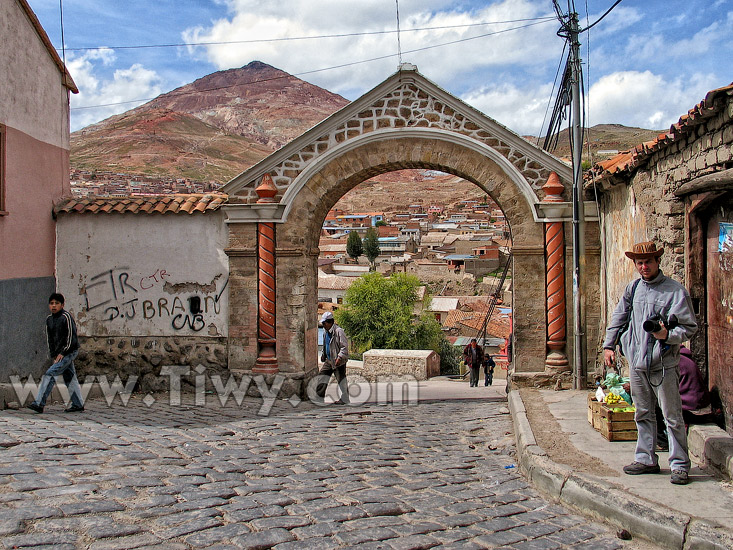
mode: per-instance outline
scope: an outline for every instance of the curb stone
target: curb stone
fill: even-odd
[[[585,515],[627,529],[632,535],[644,538],[670,550],[730,550],[733,546],[733,534],[727,529],[630,494],[623,487],[589,475],[580,474],[568,467],[554,462],[537,444],[526,414],[526,410],[518,391],[514,390],[508,394],[509,407],[512,414],[517,444],[518,463],[522,471],[540,492]]]

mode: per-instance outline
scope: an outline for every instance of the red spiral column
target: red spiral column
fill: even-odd
[[[571,369],[564,349],[566,345],[566,310],[565,287],[565,255],[564,226],[563,222],[547,222],[545,226],[547,316],[547,341],[548,353],[546,359],[546,368],[557,372]],[[556,173],[552,172],[543,188],[546,194],[543,202],[563,202],[561,195],[564,189]]]
[[[276,264],[275,245],[275,224],[271,222],[258,222],[258,357],[252,372],[267,374],[273,374],[278,372],[276,349],[276,285],[275,268]],[[264,174],[261,185],[256,189],[259,197],[258,203],[274,203],[277,190],[269,174]]]

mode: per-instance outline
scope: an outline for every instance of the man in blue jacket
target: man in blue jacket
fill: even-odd
[[[63,308],[65,300],[61,293],[53,293],[49,299],[49,308],[51,313],[46,320],[46,330],[50,356],[53,362],[42,378],[36,398],[28,407],[38,413],[42,413],[48,398],[56,382],[56,376],[62,375],[71,397],[71,405],[64,412],[83,412],[84,408],[81,395],[81,389],[75,371],[74,360],[78,354],[79,348],[76,326],[71,314]]]
[[[683,485],[689,482],[688,473],[690,469],[685,423],[683,419],[679,385],[680,345],[696,333],[697,325],[689,294],[683,286],[661,272],[659,259],[664,251],[651,242],[634,244],[632,251],[626,252],[626,256],[632,260],[642,278],[627,285],[607,327],[604,343],[604,362],[608,367],[615,364],[615,348],[618,343],[629,363],[631,394],[636,408],[635,419],[638,435],[634,462],[624,467],[625,474],[634,475],[660,472],[658,458],[655,452],[657,435],[655,409],[657,402],[662,411],[669,435],[669,459],[672,483]]]

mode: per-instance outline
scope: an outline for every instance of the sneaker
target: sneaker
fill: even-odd
[[[44,408],[40,406],[33,402],[26,407],[40,414],[41,413],[43,413]]]
[[[84,406],[71,405],[71,406],[65,409],[64,412],[69,413],[77,412],[81,412],[85,411]]]
[[[635,461],[630,464],[623,467],[623,472],[629,475],[651,474],[660,472],[660,468],[658,464],[656,465],[648,465]]]
[[[685,485],[690,482],[689,477],[687,471],[679,470],[672,470],[671,474],[671,478],[670,480],[672,484],[681,485]]]

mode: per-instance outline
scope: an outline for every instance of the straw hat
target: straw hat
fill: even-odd
[[[633,245],[632,250],[624,253],[629,258],[633,260],[650,258],[654,257],[659,258],[664,252],[664,248],[657,249],[655,243],[651,242],[642,242]]]

